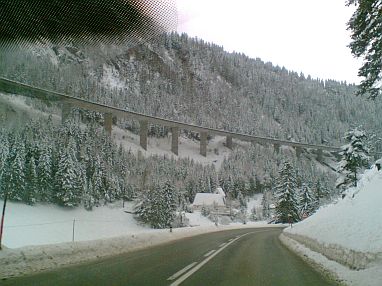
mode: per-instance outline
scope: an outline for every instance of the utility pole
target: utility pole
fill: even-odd
[[[1,221],[0,228],[0,250],[2,250],[2,239],[4,223],[5,212],[7,200],[8,193],[6,192],[5,194],[3,206]]]

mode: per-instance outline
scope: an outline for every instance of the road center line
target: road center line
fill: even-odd
[[[217,250],[212,250],[210,251],[204,255],[204,257],[208,257],[209,256]]]
[[[221,243],[223,244],[219,245],[219,248],[225,246],[227,244],[225,243]]]
[[[180,276],[181,275],[186,272],[190,269],[195,265],[198,263],[196,262],[194,262],[192,263],[179,271],[174,274],[167,279],[168,280],[173,280]]]
[[[208,257],[193,268],[175,281],[169,286],[177,286],[179,285],[189,277],[197,271],[203,266],[210,260],[222,251],[231,244],[235,242],[237,240],[244,236],[256,232],[248,232],[250,233],[246,233],[232,240],[224,246]]]

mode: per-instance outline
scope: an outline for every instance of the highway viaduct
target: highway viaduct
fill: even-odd
[[[309,149],[316,150],[318,161],[322,160],[323,151],[337,153],[342,149],[339,147],[303,143],[245,134],[210,128],[195,125],[143,114],[107,105],[86,100],[76,97],[35,87],[15,81],[0,77],[0,92],[15,94],[39,99],[48,102],[55,102],[62,103],[62,120],[64,121],[70,112],[72,107],[77,107],[83,109],[99,112],[104,114],[104,128],[110,135],[112,130],[112,117],[125,117],[139,121],[140,126],[140,146],[147,151],[148,135],[148,129],[149,123],[165,126],[170,128],[172,133],[171,150],[175,155],[178,155],[179,135],[181,129],[197,132],[200,134],[200,155],[207,156],[208,135],[217,135],[226,137],[226,146],[231,149],[233,145],[233,139],[267,145],[273,145],[275,150],[278,152],[280,146],[289,146],[295,148],[297,156],[301,154],[303,149]]]

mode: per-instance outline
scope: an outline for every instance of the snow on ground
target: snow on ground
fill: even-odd
[[[71,209],[48,204],[38,204],[31,206],[20,203],[11,202],[7,202],[4,226],[3,245],[9,248],[18,248],[20,247],[72,242],[73,238],[73,225],[74,227],[74,242],[111,238],[121,236],[151,232],[154,230],[149,227],[138,223],[134,218],[132,213],[134,202],[126,202],[123,209],[122,202],[118,202],[100,207],[95,207],[92,211],[88,211],[81,207]],[[206,217],[202,215],[200,211],[195,211],[192,213],[185,213],[191,227],[214,227],[215,223]],[[0,206],[3,207],[3,201],[0,199]],[[262,225],[266,222],[258,222]],[[231,225],[241,225],[232,223]]]
[[[225,157],[228,157],[232,151],[223,145],[227,138],[220,136],[216,136],[208,142],[207,149],[207,158],[199,154],[200,150],[200,142],[198,141],[189,139],[182,136],[179,137],[179,145],[178,156],[177,156],[171,152],[171,134],[170,136],[163,138],[148,137],[148,145],[147,152],[140,147],[139,139],[139,135],[134,134],[129,131],[113,126],[112,136],[117,144],[121,144],[125,149],[137,154],[141,154],[146,157],[152,155],[156,155],[167,156],[167,158],[175,157],[178,158],[191,158],[195,161],[204,165],[212,164],[219,169]],[[246,146],[250,144],[250,143],[236,141],[235,145]]]
[[[186,213],[186,218],[190,220],[189,221],[190,226],[204,226],[202,227],[210,226],[214,225],[214,222],[213,222],[205,216],[202,215],[200,211],[195,211],[192,213]]]
[[[359,270],[353,270],[341,264],[329,259],[323,255],[317,252],[313,251],[309,248],[285,235],[281,235],[280,238],[283,243],[289,248],[293,251],[300,255],[303,259],[308,261],[308,263],[313,264],[315,268],[326,274],[339,282],[345,283],[350,286],[380,286],[382,277],[382,268],[381,264],[375,264],[365,269]]]
[[[125,213],[121,203],[94,208],[93,211],[87,211],[82,207],[72,209],[59,207],[54,205],[44,204],[39,204],[35,206],[30,206],[20,203],[8,202],[6,210],[3,243],[6,247],[12,248],[16,248],[29,245],[38,245],[67,242],[71,242],[73,238],[73,222],[74,224],[74,241],[83,241],[106,238],[147,231],[148,228],[137,224],[132,214]],[[125,206],[131,209],[131,202]],[[4,202],[0,200],[0,207]]]
[[[252,213],[252,209],[253,211],[254,207],[258,218],[262,211],[262,207],[261,202],[262,202],[263,194],[255,194],[247,203],[247,214],[249,217]]]
[[[326,260],[322,259],[318,259],[317,263],[320,263],[329,268],[333,267],[333,271],[342,279],[347,283],[351,285],[381,285],[382,277],[382,213],[381,209],[382,195],[382,172],[373,167],[371,170],[366,171],[356,188],[351,188],[346,192],[347,196],[333,204],[319,209],[317,213],[303,221],[284,231],[285,236],[291,238],[309,248],[309,249],[324,255]],[[341,266],[332,267],[333,260],[343,265]]]
[[[16,203],[7,203],[3,243],[5,247],[0,253],[0,278],[16,276],[43,270],[50,269],[65,265],[77,263],[108,256],[115,255],[171,241],[182,238],[204,233],[230,229],[252,227],[274,227],[274,225],[268,225],[264,222],[248,223],[244,225],[240,223],[233,223],[228,226],[216,225],[198,212],[191,213],[186,215],[193,227],[189,227],[174,229],[171,233],[168,229],[156,230],[137,224],[132,215],[124,211],[131,211],[132,207],[131,202],[123,209],[121,203],[95,208],[91,213],[81,208],[68,209],[50,205],[39,204],[34,207]],[[72,243],[73,227],[73,219],[75,219],[75,239]]]
[[[126,87],[125,82],[121,81],[120,78],[119,72],[111,67],[104,64],[103,67],[103,77],[101,83],[110,88],[117,88],[122,89]]]
[[[0,104],[4,106],[8,106],[15,114],[16,117],[11,119],[16,122],[21,119],[30,119],[37,118],[42,116],[47,118],[50,114],[44,112],[36,109],[26,103],[29,98],[21,96],[16,95],[12,95],[0,93]],[[51,119],[55,122],[61,122],[61,117],[53,114]]]

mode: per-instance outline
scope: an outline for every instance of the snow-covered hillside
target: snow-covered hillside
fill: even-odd
[[[382,277],[382,213],[381,209],[382,195],[382,172],[373,167],[365,172],[357,187],[348,189],[345,198],[331,205],[321,208],[314,215],[284,231],[286,237],[282,238],[291,246],[296,245],[295,250],[313,258],[318,256],[310,251],[318,252],[327,258],[321,257],[315,260],[337,274],[339,278],[351,285],[381,285]],[[291,238],[303,245],[298,246],[287,238]],[[333,265],[334,260],[343,265]],[[303,251],[304,247],[310,248]]]

